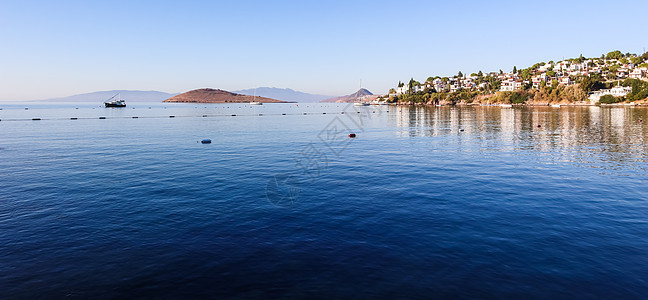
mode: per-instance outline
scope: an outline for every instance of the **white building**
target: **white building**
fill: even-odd
[[[610,89],[605,89],[597,91],[592,92],[589,96],[588,98],[591,102],[596,103],[594,102],[599,102],[600,98],[605,95],[611,95],[615,97],[622,97],[632,92],[632,87],[629,87],[617,86]]]
[[[638,79],[644,78],[646,75],[646,68],[636,68],[629,73],[629,78]]]
[[[510,79],[503,81],[501,84],[500,91],[514,91],[522,88],[522,82],[513,80],[511,79]]]

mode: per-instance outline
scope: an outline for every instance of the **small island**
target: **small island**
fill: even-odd
[[[218,89],[204,88],[189,91],[172,97],[163,101],[164,102],[191,103],[248,103],[252,102],[269,103],[290,103],[290,102],[273,99],[265,97],[245,95],[230,92]]]

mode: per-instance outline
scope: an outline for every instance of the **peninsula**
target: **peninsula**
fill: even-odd
[[[248,103],[253,101],[265,103],[288,103],[290,102],[263,97],[256,97],[248,95],[244,95],[230,92],[218,89],[203,88],[189,91],[172,97],[165,100],[163,102],[195,103]]]
[[[513,68],[512,72],[481,72],[464,74],[460,71],[455,76],[431,76],[421,83],[412,78],[407,82],[399,82],[396,88],[392,88],[387,95],[381,96],[378,101],[401,104],[425,104],[448,105],[462,104],[469,105],[500,104],[523,105],[546,105],[550,104],[583,105],[612,104],[648,105],[648,51],[642,55],[626,53],[617,50],[592,58],[580,57],[557,61],[541,62],[525,69]]]

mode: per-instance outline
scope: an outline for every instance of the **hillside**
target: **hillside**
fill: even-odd
[[[259,96],[286,101],[301,102],[318,102],[325,99],[330,98],[331,96],[312,94],[297,91],[287,88],[264,87],[260,87],[255,89],[248,89],[244,90],[234,91],[236,93],[247,95],[254,95],[256,91],[256,96]]]
[[[65,97],[36,100],[32,101],[61,102],[96,102],[101,103],[113,96],[119,93],[122,99],[124,99],[128,102],[159,102],[174,96],[178,94],[173,94],[157,91],[122,90],[112,90],[108,91],[100,91],[69,96]]]
[[[372,94],[369,90],[362,88],[361,89],[354,93],[349,95],[331,98],[320,101],[320,102],[327,103],[351,103],[359,101],[362,97],[363,100],[367,100],[365,97],[373,96],[373,92]]]
[[[163,101],[164,102],[178,102],[201,103],[246,103],[254,101],[266,103],[283,103],[286,101],[282,101],[265,97],[258,97],[254,98],[253,96],[239,94],[217,89],[203,88],[205,89],[198,89],[186,92],[172,97]]]

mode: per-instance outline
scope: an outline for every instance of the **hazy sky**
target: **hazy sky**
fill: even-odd
[[[262,86],[289,88],[311,93],[331,95],[349,94],[358,89],[361,78],[364,86],[375,93],[385,93],[400,80],[405,81],[412,77],[421,81],[432,75],[449,76],[461,71],[465,73],[527,67],[532,63],[579,56],[597,56],[617,49],[623,52],[640,53],[648,46],[647,1],[353,1],[160,1],[115,1],[58,1],[0,0],[0,100],[42,99],[102,90],[127,89],[179,92],[206,87],[234,90]]]

